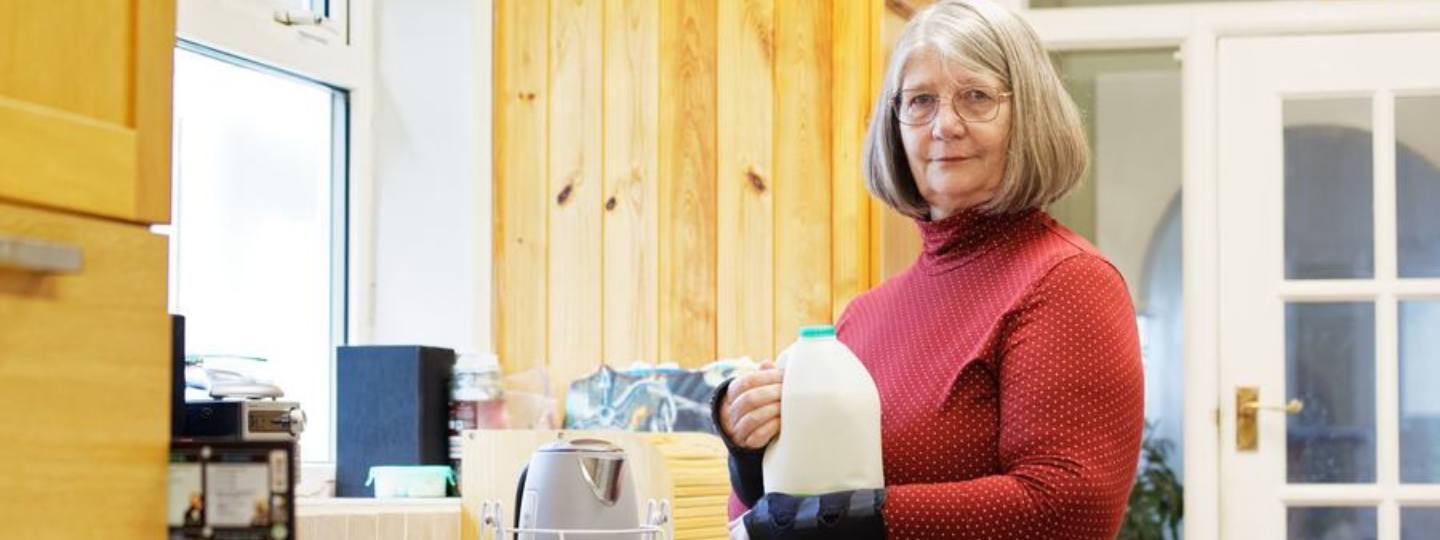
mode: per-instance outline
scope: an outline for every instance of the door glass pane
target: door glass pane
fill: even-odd
[[[1284,102],[1285,278],[1290,279],[1326,279],[1369,278],[1373,276],[1373,154],[1371,131],[1371,107],[1369,98],[1346,98],[1342,99],[1295,99]]]
[[[1373,508],[1326,507],[1290,507],[1287,512],[1287,537],[1291,540],[1373,540],[1377,537],[1376,512]]]
[[[1374,306],[1370,303],[1293,303],[1286,306],[1286,387],[1289,394],[1276,402],[1297,398],[1305,404],[1301,413],[1287,417],[1287,480],[1292,483],[1366,483],[1375,481],[1375,427]]]
[[[1440,483],[1440,394],[1435,388],[1440,381],[1440,335],[1436,331],[1440,326],[1440,301],[1406,301],[1400,303],[1399,324],[1400,356],[1400,435],[1401,481],[1408,483]]]
[[[1397,198],[1398,270],[1400,277],[1440,277],[1440,213],[1434,210],[1440,207],[1440,130],[1435,129],[1440,123],[1440,96],[1397,97],[1395,104]]]
[[[1427,540],[1435,538],[1440,532],[1440,508],[1401,508],[1401,540]]]

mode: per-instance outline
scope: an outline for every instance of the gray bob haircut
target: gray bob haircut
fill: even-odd
[[[929,216],[929,205],[920,194],[905,153],[895,106],[906,63],[913,52],[931,46],[946,60],[972,71],[993,76],[1012,91],[1010,141],[1004,174],[995,196],[980,206],[981,211],[1003,213],[1043,207],[1062,197],[1079,183],[1088,166],[1089,152],[1079,114],[1034,30],[1014,13],[987,0],[944,0],[917,13],[900,35],[884,75],[882,89],[870,120],[863,155],[863,165],[868,189],[877,197],[901,213],[923,220]]]

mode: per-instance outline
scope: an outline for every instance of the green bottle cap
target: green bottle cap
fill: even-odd
[[[831,337],[835,337],[835,328],[831,325],[809,325],[802,327],[799,331],[799,336],[803,339],[815,339]]]

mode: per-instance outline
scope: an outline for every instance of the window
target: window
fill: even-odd
[[[234,354],[266,358],[269,376],[287,393],[284,399],[299,401],[310,420],[300,444],[302,461],[332,461],[333,353],[345,339],[348,95],[343,91],[184,42],[175,55],[173,222],[171,232],[171,310],[186,316],[186,349],[188,354]]]

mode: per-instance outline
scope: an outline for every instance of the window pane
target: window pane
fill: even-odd
[[[1374,305],[1369,303],[1299,303],[1286,305],[1286,399],[1299,398],[1305,405],[1299,414],[1288,416],[1287,429],[1288,458],[1287,478],[1290,483],[1325,483],[1334,482],[1365,483],[1375,481],[1375,410]]]
[[[1368,278],[1373,277],[1373,154],[1371,130],[1371,101],[1367,98],[1307,99],[1287,100],[1284,105],[1285,278],[1290,279],[1323,279]]]
[[[1287,537],[1292,540],[1323,540],[1334,539],[1357,540],[1373,540],[1377,537],[1376,516],[1376,508],[1360,508],[1292,507],[1287,509]]]
[[[299,401],[310,419],[301,446],[304,460],[329,460],[331,384],[334,326],[341,322],[332,302],[341,286],[334,278],[336,212],[333,208],[336,194],[345,192],[333,184],[333,159],[337,133],[335,117],[345,113],[332,88],[257,70],[178,48],[175,59],[175,166],[172,247],[172,309],[187,317],[187,352],[193,354],[234,354],[268,358],[270,376],[285,392],[285,399]]]
[[[1401,508],[1401,540],[1422,540],[1433,539],[1440,531],[1440,508]]]
[[[1400,356],[1400,437],[1401,481],[1408,483],[1440,483],[1440,392],[1435,391],[1436,384],[1440,384],[1440,336],[1434,331],[1440,328],[1440,301],[1407,301],[1400,303],[1399,324]]]
[[[1397,98],[1395,103],[1397,198],[1398,270],[1400,277],[1440,277],[1440,227],[1440,213],[1434,210],[1440,207],[1440,131],[1434,127],[1440,124],[1440,97],[1434,96]]]

